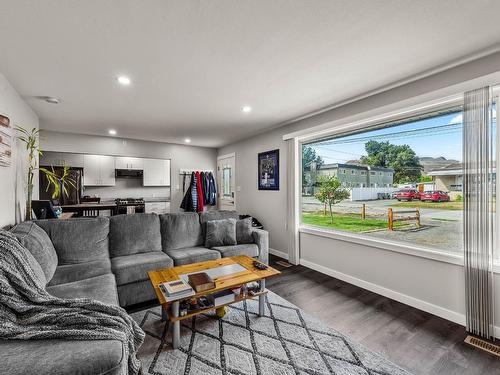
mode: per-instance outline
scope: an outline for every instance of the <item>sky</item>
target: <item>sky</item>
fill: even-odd
[[[388,141],[392,144],[401,145],[408,145],[414,150],[418,157],[444,157],[462,162],[462,112],[453,113],[382,129],[336,138],[318,143],[310,144],[327,164],[332,163],[344,163],[349,160],[358,160],[362,155],[366,155],[364,145],[369,140],[383,142]]]

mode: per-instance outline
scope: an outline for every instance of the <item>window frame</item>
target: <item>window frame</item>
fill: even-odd
[[[298,232],[303,233],[316,235],[377,248],[381,249],[444,262],[463,266],[464,259],[462,255],[453,254],[437,248],[433,248],[400,241],[384,240],[355,233],[347,232],[305,224],[302,221],[302,207],[303,199],[302,194],[299,194],[298,207]],[[315,136],[308,135],[298,139],[298,150],[301,158],[301,151],[303,146],[327,138],[335,138],[357,133],[361,133],[380,128],[392,123],[410,121],[413,119],[424,116],[432,117],[433,113],[437,116],[441,112],[451,111],[462,107],[462,96],[460,100],[456,99],[436,108],[426,108],[419,112],[415,112],[408,116],[403,116],[399,118],[389,118],[369,123],[361,127],[353,127],[350,129],[341,128],[338,130],[329,131],[327,135]],[[494,261],[494,271],[500,274],[500,258]],[[500,132],[497,132],[497,142],[500,146]],[[369,175],[377,175],[375,171],[369,171]],[[497,152],[500,152],[499,147],[497,147]],[[497,114],[500,109],[497,106]],[[500,189],[498,185],[496,189]],[[496,203],[500,206],[500,202]],[[496,227],[500,228],[500,224]]]

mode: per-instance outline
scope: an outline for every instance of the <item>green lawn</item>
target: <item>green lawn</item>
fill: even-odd
[[[334,214],[332,224],[329,214],[325,216],[321,214],[311,213],[302,213],[302,221],[304,224],[308,224],[340,230],[357,233],[362,232],[379,229],[387,229],[388,224],[386,219],[367,218],[364,220],[358,215]],[[395,223],[396,226],[402,223]]]
[[[425,201],[427,202],[417,201],[412,201],[408,202],[399,202],[390,205],[394,207],[418,208],[440,209],[445,210],[463,210],[463,202],[431,202]]]

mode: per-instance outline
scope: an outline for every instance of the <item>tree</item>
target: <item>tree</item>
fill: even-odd
[[[361,157],[361,162],[366,165],[380,167],[390,168],[394,169],[394,183],[402,183],[419,181],[421,176],[423,167],[420,164],[419,159],[415,152],[407,145],[396,145],[386,142],[369,141],[365,143],[365,148],[367,155]]]
[[[312,185],[316,183],[317,172],[324,162],[321,156],[317,155],[315,150],[311,147],[306,145],[302,149],[302,186],[304,187]]]
[[[333,223],[333,206],[343,200],[349,198],[349,192],[341,187],[341,183],[336,176],[327,175],[318,177],[319,187],[319,191],[314,195],[318,200],[326,205],[328,205],[331,219],[331,223]]]

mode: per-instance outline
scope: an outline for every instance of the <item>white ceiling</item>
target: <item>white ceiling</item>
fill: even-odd
[[[500,0],[336,0],[205,0],[201,1],[131,0],[0,0],[0,70],[39,115],[42,128],[70,132],[107,135],[108,129],[115,128],[121,137],[182,143],[185,137],[192,137],[192,144],[217,147],[259,132],[307,113],[491,47],[500,43]],[[126,74],[133,80],[130,87],[119,87],[114,78],[119,74]],[[34,97],[46,95],[61,98],[60,105],[49,104]],[[239,108],[246,103],[254,108],[250,114],[243,114]]]

